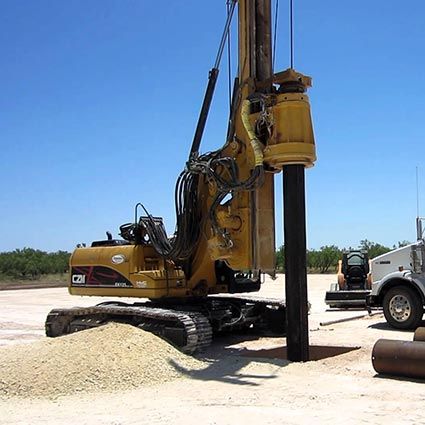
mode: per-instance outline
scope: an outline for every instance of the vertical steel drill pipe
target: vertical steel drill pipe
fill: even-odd
[[[309,361],[308,314],[307,287],[306,254],[306,235],[304,165],[285,165],[283,169],[284,225],[285,267],[285,283],[287,318],[287,355],[289,361]]]
[[[424,341],[425,343],[425,327],[420,327],[416,329],[414,333],[414,337],[413,340],[416,341]]]
[[[417,341],[404,341],[381,339],[374,344],[372,355],[372,363],[375,371],[381,374],[391,375],[415,378],[425,379],[425,342]]]

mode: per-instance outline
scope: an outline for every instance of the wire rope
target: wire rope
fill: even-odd
[[[273,44],[273,48],[272,67],[274,73],[275,63],[276,53],[277,39],[278,19],[279,4],[279,0],[276,0],[275,7],[274,25]]]
[[[290,21],[290,68],[293,69],[294,67],[294,15],[293,0],[289,0],[289,5],[290,11],[289,9]]]

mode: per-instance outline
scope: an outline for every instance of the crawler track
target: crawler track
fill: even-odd
[[[211,344],[213,332],[222,332],[237,331],[252,328],[257,334],[270,333],[281,335],[285,335],[285,304],[281,300],[239,296],[210,296],[205,298],[183,302],[179,300],[160,304],[151,302],[130,304],[118,302],[105,302],[92,307],[77,307],[66,309],[54,309],[47,316],[45,327],[47,336],[55,337],[99,326],[109,322],[118,322],[127,323],[153,333],[167,340],[184,352],[190,354],[201,351]]]
[[[128,323],[152,332],[176,345],[181,351],[190,354],[200,351],[211,343],[212,335],[212,329],[206,317],[196,312],[182,312],[165,309],[148,307],[139,305],[132,306],[115,305],[99,305],[91,307],[76,307],[68,309],[54,309],[48,314],[45,325],[47,337],[55,337],[98,326],[113,321]]]

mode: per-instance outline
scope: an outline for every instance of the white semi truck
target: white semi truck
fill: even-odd
[[[372,285],[371,293],[366,298],[367,306],[372,307],[382,307],[387,321],[391,326],[400,329],[415,329],[420,325],[424,313],[425,297],[425,242],[422,229],[423,218],[417,217],[417,226],[418,241],[414,243],[397,249],[370,260],[370,266]]]

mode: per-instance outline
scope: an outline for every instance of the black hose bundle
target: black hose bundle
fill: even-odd
[[[227,244],[231,243],[225,231],[219,227],[215,211],[227,195],[239,191],[252,191],[262,183],[264,171],[262,166],[256,166],[253,170],[250,177],[243,181],[239,180],[238,166],[234,158],[220,156],[221,150],[211,153],[205,154],[188,162],[187,167],[179,176],[176,183],[175,193],[176,226],[174,235],[170,238],[168,237],[162,220],[151,215],[142,204],[140,204],[147,215],[140,218],[138,227],[143,229],[157,253],[179,265],[184,265],[192,255],[198,243],[201,230],[202,213],[199,203],[199,181],[201,176],[205,176],[206,180],[216,182],[217,192],[208,212],[208,216],[214,232],[221,234]]]
[[[139,223],[143,226],[156,252],[165,258],[172,260],[179,264],[190,258],[197,244],[200,232],[200,224],[201,218],[198,199],[198,190],[199,174],[184,170],[176,181],[175,196],[176,224],[174,236],[168,239],[162,220],[159,220],[150,215],[143,205],[142,206],[147,215],[141,218]]]
[[[228,195],[240,191],[250,191],[254,190],[262,184],[264,175],[264,169],[262,165],[254,167],[250,176],[245,180],[240,181],[237,161],[231,157],[220,157],[221,151],[222,150],[200,156],[197,160],[192,162],[189,166],[193,169],[205,175],[208,180],[216,182],[217,192],[208,212],[212,228],[215,233],[221,235],[226,246],[230,247],[232,243],[226,231],[219,226],[216,216],[216,209]]]

